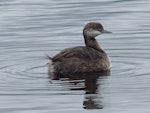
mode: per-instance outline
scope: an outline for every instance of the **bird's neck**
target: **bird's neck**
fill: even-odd
[[[86,47],[90,47],[95,49],[99,51],[101,51],[101,48],[99,44],[95,38],[93,37],[84,37],[85,41],[85,43]]]

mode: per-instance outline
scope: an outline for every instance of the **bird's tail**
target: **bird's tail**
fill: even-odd
[[[51,60],[52,60],[52,57],[51,57],[47,55],[46,54],[46,59]]]

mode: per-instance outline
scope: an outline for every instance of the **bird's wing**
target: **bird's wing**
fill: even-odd
[[[72,58],[70,57],[74,58],[76,58],[74,57],[87,60],[94,59],[98,59],[102,58],[103,54],[102,56],[103,52],[100,52],[92,48],[79,46],[80,47],[68,48],[66,49],[61,52],[52,58],[53,63],[54,62],[58,61],[62,61],[63,59]]]

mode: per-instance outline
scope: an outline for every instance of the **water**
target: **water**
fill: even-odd
[[[150,105],[150,88],[149,84],[150,76],[150,69],[149,71],[150,63],[150,35],[149,31],[150,27],[149,20],[150,16],[149,14],[150,0],[92,0],[88,1],[84,0],[59,0],[55,1],[51,0],[8,0],[10,1],[1,0],[0,5],[0,113],[44,113],[77,112],[86,113],[84,112],[95,113],[99,112],[104,113],[134,113],[132,112],[141,113],[150,113],[149,103]],[[109,54],[112,61],[112,67],[110,76],[104,77],[98,77],[94,79],[71,80],[65,79],[51,81],[48,76],[47,71],[47,61],[45,58],[46,54],[53,56],[64,48],[73,46],[84,45],[82,35],[83,26],[90,21],[94,21],[101,22],[104,26],[105,29],[113,32],[113,34],[108,34],[97,37],[97,38],[101,45],[107,52]],[[93,110],[85,110],[85,104],[90,106],[94,105]],[[91,93],[87,93],[88,90]]]

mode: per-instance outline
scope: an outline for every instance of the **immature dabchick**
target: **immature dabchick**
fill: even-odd
[[[86,73],[91,72],[96,72],[105,71],[110,69],[110,65],[111,63],[109,57],[106,53],[99,45],[95,37],[103,33],[111,33],[111,32],[104,30],[103,26],[99,23],[93,22],[91,22],[84,26],[83,33],[85,44],[85,46],[80,46],[69,48],[66,49],[56,55],[52,58],[49,57],[50,61],[51,59],[51,63],[49,66],[49,74],[52,76],[58,76],[60,77],[66,74]]]

